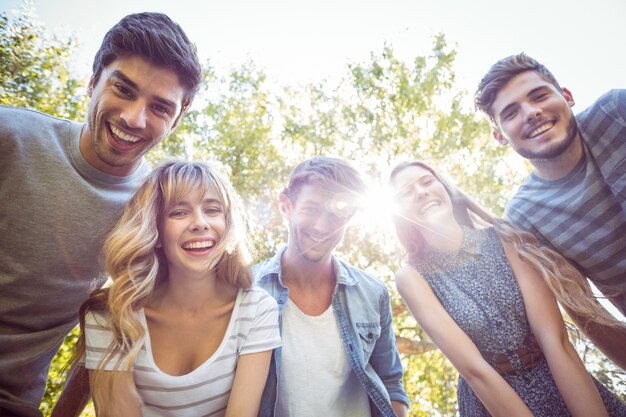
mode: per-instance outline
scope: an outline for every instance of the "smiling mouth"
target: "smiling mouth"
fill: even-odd
[[[422,214],[431,209],[440,205],[438,201],[432,201],[422,206],[420,210],[420,214]]]
[[[305,235],[311,240],[316,243],[321,243],[325,241],[327,239],[325,238],[319,238],[312,236],[308,234]]]
[[[199,241],[195,242],[191,242],[183,244],[183,249],[193,251],[200,251],[208,249],[214,247],[216,242],[214,241]]]
[[[142,138],[128,134],[115,126],[115,125],[109,123],[109,127],[115,138],[121,141],[126,143],[133,144],[141,140]]]
[[[542,124],[536,128],[531,131],[528,135],[529,138],[533,138],[550,129],[554,126],[554,122],[550,121]]]

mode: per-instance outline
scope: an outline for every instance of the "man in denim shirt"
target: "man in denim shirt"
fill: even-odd
[[[275,350],[259,413],[261,417],[366,416],[407,416],[408,398],[402,383],[403,373],[393,331],[388,290],[381,281],[334,257],[331,252],[340,243],[349,220],[355,212],[356,202],[366,188],[359,173],[346,161],[328,157],[315,157],[298,165],[292,174],[289,184],[280,196],[281,209],[289,223],[290,234],[288,244],[275,255],[255,267],[256,284],[269,292],[279,304],[282,347]]]

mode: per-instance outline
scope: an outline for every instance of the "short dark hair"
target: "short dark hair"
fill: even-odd
[[[299,191],[304,185],[312,184],[316,184],[352,194],[358,197],[365,193],[366,186],[360,174],[351,164],[344,160],[337,158],[325,156],[316,156],[298,164],[292,173],[288,185],[283,192],[292,202],[295,202]]]
[[[107,32],[98,51],[95,56],[93,64],[93,80],[97,81],[103,69],[117,58],[135,55],[140,56],[159,66],[173,70],[186,90],[183,106],[188,106],[199,89],[201,81],[201,68],[195,45],[188,38],[182,28],[165,14],[150,12],[144,12],[128,15],[123,18]]]
[[[493,122],[494,116],[492,106],[499,91],[513,78],[519,74],[528,71],[534,71],[538,73],[547,81],[554,85],[560,93],[562,89],[553,74],[542,64],[523,53],[512,55],[500,60],[494,64],[481,80],[475,94],[474,100],[476,108],[482,111],[489,116]]]

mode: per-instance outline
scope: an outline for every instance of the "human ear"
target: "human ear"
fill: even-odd
[[[192,103],[192,99],[185,99],[182,105],[180,112],[174,121],[170,129],[170,133],[174,131],[178,126],[180,122],[185,114],[189,109]]]
[[[575,103],[575,101],[571,92],[566,88],[562,88],[562,92],[563,96],[570,107],[573,107]]]
[[[497,128],[494,127],[492,133],[494,139],[499,143],[504,146],[508,144],[508,142]]]
[[[95,77],[91,76],[88,85],[88,96],[91,98],[93,92],[94,78]]]
[[[280,203],[280,210],[283,215],[289,218],[290,217],[293,210],[293,204],[289,197],[283,193],[281,193],[279,197]]]

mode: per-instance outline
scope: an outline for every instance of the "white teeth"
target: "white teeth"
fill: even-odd
[[[133,143],[137,142],[138,141],[142,139],[140,138],[135,136],[129,135],[122,131],[112,124],[110,124],[111,129],[114,134],[119,138],[125,141]]]
[[[533,137],[548,130],[549,129],[553,126],[553,122],[549,122],[542,125],[530,132],[529,136],[532,137]]]
[[[182,245],[184,249],[193,249],[210,248],[214,246],[215,242],[211,241],[201,241],[197,242],[193,242]]]
[[[433,201],[428,203],[423,206],[422,207],[420,211],[423,213],[430,209],[439,205],[439,203],[435,201]]]

